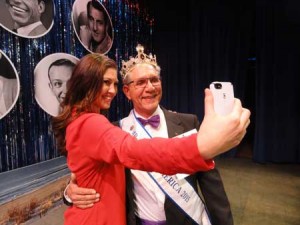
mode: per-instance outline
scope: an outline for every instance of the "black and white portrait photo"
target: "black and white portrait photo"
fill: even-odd
[[[1,119],[10,112],[10,111],[14,106],[18,98],[20,89],[19,78],[15,69],[12,63],[2,50],[0,50],[0,119]]]
[[[60,111],[60,104],[63,100],[67,91],[67,83],[71,76],[74,68],[79,59],[72,55],[65,53],[55,53],[50,55],[49,55],[42,59],[35,68],[34,73],[34,78],[35,98],[37,102],[42,109],[49,114],[53,116],[57,116]]]
[[[0,23],[3,28],[12,33],[18,36],[26,38],[37,38],[43,36],[48,33],[51,29],[53,25],[54,12],[54,8],[52,0],[0,0]]]
[[[96,53],[106,54],[111,49],[113,42],[113,28],[110,16],[108,12],[105,7],[101,4],[99,0],[76,0],[73,5],[72,16],[72,20],[75,32],[78,38],[81,43],[88,51]]]

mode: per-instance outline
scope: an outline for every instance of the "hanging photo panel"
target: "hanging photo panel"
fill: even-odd
[[[76,0],[73,5],[72,14],[72,21],[75,33],[77,37],[86,50],[93,53],[99,53],[104,54],[108,53],[112,46],[113,42],[113,28],[111,18],[108,12],[105,7],[101,4],[99,0]]]
[[[18,98],[20,89],[20,84],[18,75],[16,70],[14,66],[10,60],[1,49],[0,51],[0,120],[11,111],[11,110],[14,106]]]
[[[0,25],[6,30],[18,36],[26,38],[38,38],[43,36],[48,33],[51,29],[53,25],[54,11],[54,5],[52,0],[30,0],[26,1],[6,0],[7,1],[1,0],[0,3]]]
[[[40,107],[46,112],[52,116],[57,116],[60,111],[60,104],[63,100],[67,91],[67,82],[70,78],[72,74],[73,70],[79,59],[72,55],[65,53],[55,53],[45,57],[39,62],[35,68],[34,73],[34,82],[35,98]]]

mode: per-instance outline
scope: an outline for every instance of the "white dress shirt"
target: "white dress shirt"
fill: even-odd
[[[131,170],[132,174],[133,181],[134,187],[134,193],[136,197],[137,213],[139,218],[148,220],[153,221],[166,221],[165,213],[164,209],[165,195],[160,189],[157,185],[150,177],[146,172],[138,170]],[[167,129],[166,120],[163,112],[159,106],[153,115],[160,114],[160,123],[159,127],[155,129],[149,124],[145,125],[145,128],[152,137],[163,137],[168,138],[168,133]],[[143,117],[139,115],[139,114],[135,112],[136,117]]]

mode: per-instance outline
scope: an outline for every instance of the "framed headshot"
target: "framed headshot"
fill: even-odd
[[[48,33],[51,29],[53,25],[54,21],[54,7],[53,0],[0,0],[0,24],[3,28],[12,33],[18,36],[26,38],[37,38],[43,36]]]
[[[16,103],[17,100],[19,96],[20,88],[20,84],[18,75],[16,70],[13,64],[10,60],[1,49],[0,52],[0,120],[4,117],[9,113]]]
[[[63,100],[66,94],[67,90],[67,82],[70,78],[72,74],[74,68],[79,60],[79,59],[72,55],[65,53],[54,53],[43,58],[37,65],[34,70],[34,84],[35,98],[40,107],[46,112],[52,116],[57,116],[60,111],[60,104]]]
[[[104,54],[108,53],[112,46],[113,42],[113,28],[111,18],[108,12],[105,7],[101,4],[99,0],[76,0],[73,5],[72,12],[72,20],[74,31],[77,37],[86,50],[92,53],[99,53]]]

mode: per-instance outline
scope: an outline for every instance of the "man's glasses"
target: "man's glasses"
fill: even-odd
[[[147,85],[149,80],[153,87],[154,86],[159,86],[161,83],[160,77],[156,76],[148,78],[143,78],[133,81],[128,82],[127,85],[133,84],[135,88],[145,88]]]

